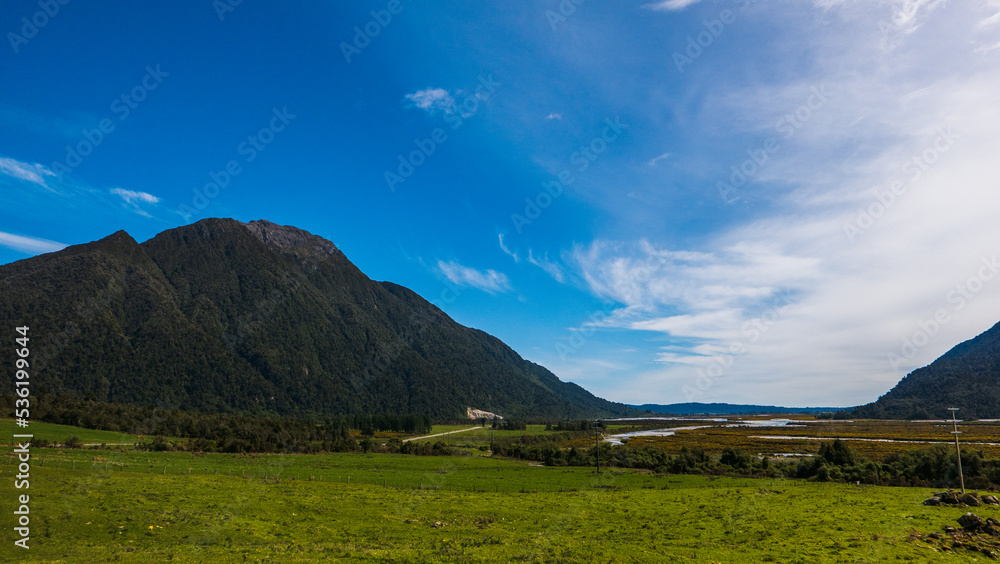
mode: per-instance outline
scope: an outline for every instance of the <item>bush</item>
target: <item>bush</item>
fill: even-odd
[[[150,445],[150,450],[161,452],[164,451],[171,450],[172,446],[163,436],[156,435]]]
[[[720,458],[720,463],[728,466],[734,469],[750,469],[753,465],[753,456],[737,448],[726,448],[723,452]]]

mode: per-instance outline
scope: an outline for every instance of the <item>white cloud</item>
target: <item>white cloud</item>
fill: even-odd
[[[548,120],[561,120],[563,116],[559,113],[554,113],[554,112],[549,114],[546,118]]]
[[[148,193],[128,190],[118,188],[110,189],[110,193],[117,195],[124,199],[128,203],[140,203],[155,204],[159,202],[161,199]]]
[[[947,0],[895,0],[892,21],[898,26],[912,32],[919,26],[921,21],[927,19],[932,11],[947,2]]]
[[[669,158],[673,153],[666,152],[659,155],[651,159],[647,162],[648,166],[652,167],[656,167],[658,162],[665,159]]]
[[[10,177],[35,184],[44,188],[50,189],[45,180],[45,177],[55,177],[55,173],[50,170],[46,167],[40,164],[29,164],[10,158],[4,157],[0,157],[0,173],[4,174]]]
[[[571,253],[571,260],[580,268],[582,276],[592,293],[600,297],[613,300],[635,310],[652,311],[665,305],[699,308],[736,307],[772,296],[780,289],[779,284],[788,283],[790,279],[807,279],[812,273],[814,261],[781,255],[779,251],[764,244],[736,243],[712,253],[666,250],[657,248],[645,240],[634,243],[625,243],[597,240],[588,247],[577,246]]]
[[[58,242],[42,239],[22,236],[4,232],[0,232],[0,245],[21,252],[32,254],[54,252],[65,248],[67,245]]]
[[[993,10],[998,10],[991,15],[985,18],[979,22],[979,27],[985,27],[994,25],[1000,22],[1000,3],[995,0],[992,0],[985,5],[988,6]]]
[[[562,268],[557,264],[549,261],[547,255],[539,258],[534,256],[533,252],[529,249],[528,261],[532,264],[539,267],[551,276],[557,281],[561,283],[565,282],[565,275]]]
[[[658,364],[617,383],[614,400],[686,401],[684,387],[696,388],[701,369],[726,364],[696,400],[765,403],[776,398],[792,404],[852,405],[877,399],[910,370],[928,364],[951,347],[986,330],[1000,319],[1000,278],[985,265],[1000,254],[1000,222],[996,221],[1000,112],[994,97],[1000,89],[1000,61],[973,55],[996,42],[977,31],[983,16],[976,6],[931,1],[826,2],[827,15],[817,24],[814,13],[800,12],[801,20],[786,22],[796,35],[781,39],[815,54],[807,69],[771,82],[756,81],[748,88],[715,88],[685,125],[701,135],[776,137],[782,147],[740,191],[756,212],[749,220],[704,238],[685,253],[655,241],[596,241],[572,249],[569,263],[595,297],[617,301],[621,308],[605,320],[604,327],[661,334],[663,346],[643,357]],[[806,103],[812,88],[826,85],[831,96],[787,138],[774,131],[775,121]],[[871,209],[879,216],[851,243],[843,228]],[[922,328],[933,335],[894,368],[889,353],[902,354],[904,339],[923,341]],[[884,30],[857,22],[892,21],[891,51],[882,50]],[[727,177],[730,162],[721,161],[704,182],[710,186]],[[785,8],[757,5],[779,20]],[[884,195],[896,181],[904,192],[890,199]],[[948,317],[945,324],[927,324],[940,311]],[[732,344],[743,345],[742,353],[729,353]],[[913,157],[934,161],[913,165]]]
[[[999,49],[1000,49],[1000,42],[989,45],[982,45],[976,48],[976,53],[983,54]]]
[[[499,243],[500,247],[504,253],[512,257],[515,262],[520,262],[520,258],[516,252],[509,249],[506,245],[504,241],[504,236],[503,232],[498,234]]]
[[[662,332],[670,335],[708,339],[726,339],[731,332],[730,328],[742,324],[741,310],[730,309],[694,314],[689,314],[651,319],[632,323],[630,328],[640,330]]]
[[[659,11],[676,11],[681,10],[702,0],[665,0],[658,2],[645,5],[646,8]]]
[[[126,206],[136,213],[145,217],[150,217],[152,216],[141,207],[145,204],[154,205],[160,202],[160,198],[148,193],[128,190],[120,188],[114,188],[108,191],[114,195],[119,196],[123,201]]]
[[[451,282],[456,285],[473,287],[490,293],[507,292],[512,290],[508,277],[504,274],[491,269],[483,271],[464,266],[454,261],[446,261],[438,260],[438,270]]]
[[[437,110],[446,111],[453,111],[456,102],[448,91],[440,88],[428,88],[405,95],[406,99],[412,102],[413,106],[431,113]]]

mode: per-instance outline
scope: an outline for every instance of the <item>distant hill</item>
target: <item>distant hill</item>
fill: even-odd
[[[704,403],[690,402],[664,405],[652,404],[637,405],[629,406],[639,410],[665,414],[684,415],[714,415],[737,414],[768,413],[808,413],[838,411],[844,409],[833,407],[817,407],[795,408],[772,406],[750,405],[719,403]]]
[[[1000,418],[1000,323],[980,335],[956,346],[929,365],[914,371],[903,378],[894,388],[874,402],[857,408],[854,412],[854,417],[907,419],[944,418],[949,416],[948,407],[960,407],[959,417],[964,419],[983,418]]]
[[[462,326],[414,292],[395,283],[370,281],[333,243],[299,229],[261,221],[243,223],[229,219],[210,219],[166,231],[140,245],[122,230],[101,240],[0,266],[0,324],[13,334],[14,326],[29,325],[34,391],[84,397],[106,402],[151,405],[192,410],[257,414],[292,414],[417,413],[439,418],[464,418],[469,407],[512,417],[539,416],[579,418],[631,414],[629,407],[599,399],[575,384],[563,382],[543,367],[525,360],[501,341],[481,331]],[[13,347],[0,347],[0,365],[14,366]]]

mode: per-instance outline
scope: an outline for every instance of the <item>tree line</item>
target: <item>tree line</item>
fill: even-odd
[[[956,487],[960,484],[956,453],[945,444],[894,453],[879,462],[860,455],[843,440],[823,441],[816,455],[802,458],[796,462],[758,456],[735,447],[725,448],[720,455],[710,455],[701,448],[682,448],[678,454],[671,454],[652,446],[634,447],[605,443],[587,448],[563,448],[559,443],[581,435],[577,432],[559,435],[529,436],[495,441],[493,455],[543,462],[546,466],[595,466],[599,454],[601,467],[645,469],[664,474],[699,474],[750,477],[788,478],[891,486]],[[1000,488],[1000,459],[987,459],[980,450],[969,449],[962,452],[961,458],[966,487],[976,489]]]
[[[233,414],[206,413],[128,404],[116,404],[62,396],[47,395],[33,401],[32,419],[49,423],[73,426],[89,429],[126,433],[137,437],[140,447],[158,451],[179,449],[207,452],[253,452],[266,453],[303,452],[341,452],[362,450],[356,434],[368,439],[380,431],[413,434],[429,432],[433,423],[429,416],[417,414],[346,415],[323,417],[314,416],[294,417],[256,417]],[[0,406],[5,412],[14,408],[14,395],[0,395]]]

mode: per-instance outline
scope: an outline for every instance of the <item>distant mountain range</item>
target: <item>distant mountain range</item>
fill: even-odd
[[[684,415],[706,415],[749,414],[805,413],[828,412],[838,411],[844,409],[835,407],[796,408],[773,406],[751,405],[720,403],[704,403],[690,402],[664,405],[654,404],[635,405],[629,406],[639,410],[663,414]]]
[[[299,229],[261,221],[243,223],[229,219],[210,219],[163,232],[140,245],[122,230],[101,240],[0,266],[0,325],[13,333],[14,326],[29,325],[33,393],[66,394],[108,402],[131,403],[193,410],[258,414],[422,413],[437,418],[464,418],[469,407],[512,417],[540,416],[578,418],[635,414],[629,407],[599,399],[575,384],[563,382],[543,367],[525,360],[501,341],[481,331],[462,326],[413,291],[394,283],[371,281],[331,242]],[[13,346],[0,347],[0,365],[14,366]]]
[[[914,371],[906,376],[891,390],[875,402],[856,408],[853,413],[854,417],[907,419],[949,418],[948,407],[960,407],[959,417],[964,419],[983,418],[1000,418],[1000,323],[980,335],[956,346],[929,365]]]
[[[1000,418],[1000,322],[985,332],[954,347],[928,366],[915,370],[903,378],[894,388],[874,402],[853,408],[818,407],[814,408],[789,408],[774,406],[746,405],[719,403],[683,403],[664,405],[647,404],[630,406],[639,410],[665,414],[686,415],[704,414],[711,415],[760,413],[795,413],[841,411],[838,416],[875,419],[938,419],[950,417],[949,407],[960,408],[958,416],[963,419]]]

